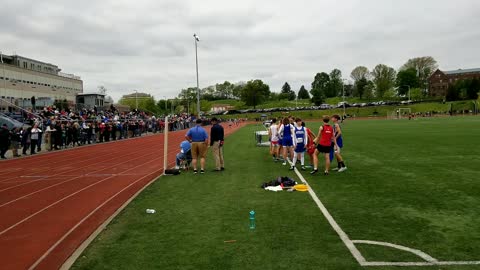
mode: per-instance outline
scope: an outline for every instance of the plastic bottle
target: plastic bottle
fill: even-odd
[[[253,210],[249,212],[250,216],[250,229],[252,229],[252,230],[256,228],[255,219],[255,211]]]

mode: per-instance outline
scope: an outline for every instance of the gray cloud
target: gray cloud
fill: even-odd
[[[227,80],[235,82],[259,78],[270,84],[272,90],[279,91],[284,82],[288,81],[294,90],[304,84],[308,89],[315,73],[340,68],[347,79],[354,66],[363,65],[372,68],[380,62],[398,68],[411,57],[430,55],[437,59],[441,68],[447,69],[479,67],[480,26],[480,1],[473,0],[443,1],[426,0],[382,1],[365,0],[325,1],[253,1],[185,0],[181,1],[167,0],[157,1],[151,0],[63,1],[3,0],[1,10],[9,10],[0,16],[0,49],[5,53],[15,53],[59,65],[64,71],[81,75],[84,81],[85,91],[94,91],[98,85],[105,85],[115,100],[134,89],[148,91],[158,98],[176,96],[180,89],[195,85],[195,62],[193,32],[201,37],[199,47],[200,83],[202,87]]]

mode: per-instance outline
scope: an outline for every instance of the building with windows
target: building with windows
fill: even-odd
[[[31,99],[34,96],[37,102],[35,104],[39,109],[42,105],[53,104],[55,100],[66,100],[70,104],[75,103],[76,95],[83,93],[83,82],[80,77],[70,74],[62,73],[60,68],[55,65],[24,57],[17,55],[4,55],[0,54],[0,111],[6,111],[15,107],[32,108]]]
[[[104,94],[90,93],[86,93],[84,94],[78,94],[76,97],[76,106],[78,110],[86,109],[89,110],[93,109],[94,107],[101,108],[102,108],[103,111],[105,96]]]
[[[429,86],[429,94],[432,96],[441,96],[446,97],[449,86],[453,84],[458,80],[471,79],[480,79],[480,68],[475,68],[473,69],[462,69],[447,71],[442,71],[438,69],[430,76],[428,80]]]

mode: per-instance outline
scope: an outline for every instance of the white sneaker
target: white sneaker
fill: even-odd
[[[348,169],[347,168],[347,167],[343,167],[339,169],[338,172],[342,172]]]
[[[179,169],[179,166],[175,166],[175,169]]]
[[[285,166],[285,165],[288,163],[284,162],[281,164]]]

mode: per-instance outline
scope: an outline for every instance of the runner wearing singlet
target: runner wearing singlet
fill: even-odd
[[[293,156],[293,138],[292,136],[294,131],[293,129],[293,125],[291,125],[289,120],[288,118],[284,118],[283,120],[283,124],[280,128],[279,133],[282,134],[282,139],[283,153],[284,163],[283,161],[282,165],[286,165],[287,163],[287,151],[289,155],[289,156]]]
[[[347,168],[341,155],[341,149],[343,145],[342,131],[338,122],[340,120],[340,116],[338,115],[334,115],[332,116],[333,128],[334,134],[337,145],[331,149],[330,156],[329,155],[330,161],[333,161],[335,155],[335,157],[337,161],[337,164],[338,168],[334,168],[333,170],[337,170],[340,172],[347,170]]]
[[[330,117],[328,116],[323,116],[323,120],[324,124],[319,129],[318,135],[316,139],[318,143],[315,151],[313,156],[314,158],[314,170],[309,173],[316,174],[318,171],[318,157],[319,153],[323,153],[325,160],[325,168],[324,175],[329,175],[330,160],[329,156],[332,145],[332,139],[336,147],[336,143],[332,126],[329,125]]]
[[[308,138],[306,130],[306,128],[302,126],[302,121],[300,118],[296,118],[295,121],[293,140],[295,146],[294,149],[294,156],[290,170],[294,170],[298,157],[300,157],[301,165],[301,169],[305,171],[304,157],[305,159],[306,146],[308,143]]]
[[[276,122],[276,119],[274,118],[268,130],[269,137],[270,141],[270,153],[272,156],[274,161],[277,161],[278,159],[279,151],[279,141],[278,126]]]

